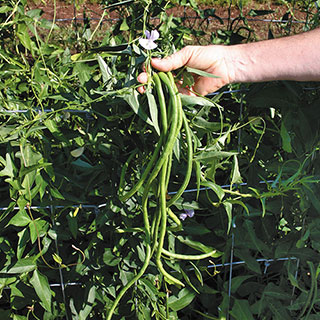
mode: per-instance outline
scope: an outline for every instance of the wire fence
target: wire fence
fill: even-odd
[[[215,14],[211,15],[204,8],[197,12],[185,6],[180,10],[174,13],[172,17],[180,19],[182,23],[194,21],[200,21],[199,26],[206,22],[206,26],[204,31],[208,31],[208,25],[215,25],[214,29],[216,30],[221,27],[221,22],[228,22],[228,24],[232,24],[235,20],[242,20],[255,25],[256,31],[260,31],[260,27],[257,25],[266,24],[279,24],[283,26],[287,24],[299,26],[303,26],[307,28],[313,24],[312,17],[319,17],[319,8],[318,1],[309,2],[310,8],[312,3],[314,3],[313,9],[300,8],[296,11],[300,14],[296,16],[291,9],[287,8],[286,15],[282,12],[278,12],[278,8],[271,10],[264,10],[266,11],[265,15],[256,15],[249,12],[242,13],[237,17]],[[64,10],[58,10],[55,15],[46,11],[47,20],[53,21],[57,23],[73,22],[76,30],[78,23],[85,23],[89,22],[98,23],[102,25],[108,23],[114,24],[114,23],[122,20],[126,17],[121,16],[114,11],[110,12],[104,5],[97,5],[95,10],[85,6],[81,8],[77,5],[76,0]],[[152,17],[151,21],[159,20],[159,17]],[[212,7],[208,7],[215,9],[216,5],[212,5]],[[50,9],[56,11],[57,8],[55,7]],[[41,7],[45,9],[46,5]]]
[[[232,223],[232,231],[230,234],[231,239],[230,258],[229,262],[217,264],[211,263],[207,265],[207,269],[225,268],[229,268],[228,295],[230,299],[232,293],[231,293],[233,273],[233,267],[246,264],[246,261],[234,261],[234,250],[236,246],[236,242],[234,230],[236,229],[236,224]],[[107,207],[107,203],[103,203],[99,204],[87,204],[61,205],[31,206],[30,209],[35,210],[49,210],[52,212],[57,209],[76,208],[80,208],[86,210],[92,210],[97,215],[104,212],[102,211]],[[263,273],[266,274],[270,265],[277,262],[292,262],[296,263],[296,269],[295,278],[298,279],[299,265],[299,259],[295,257],[284,257],[275,259],[259,258],[255,261],[264,265]],[[54,288],[55,287],[61,288],[61,293],[64,301],[66,301],[65,287],[70,286],[83,286],[84,284],[80,282],[66,282],[63,276],[62,268],[60,266],[59,273],[60,283],[51,283],[50,287]],[[248,21],[258,23],[283,23],[306,24],[308,21],[297,20],[253,18],[247,18]],[[74,0],[73,7],[73,17],[67,18],[60,18],[58,17],[50,20],[58,22],[63,22],[78,21],[82,22],[86,19],[77,17],[77,8]],[[228,90],[210,93],[208,96],[214,96],[219,94],[246,93],[249,89],[240,89],[236,90]],[[2,108],[0,110],[0,114],[9,116],[15,113],[27,113],[31,110],[7,110]],[[89,110],[78,110],[66,109],[65,112],[81,114],[86,114],[89,118],[92,112]],[[194,20],[203,19],[201,16],[187,16],[185,13],[181,18],[187,20]],[[209,190],[209,188],[194,189],[186,189],[184,193],[188,193]],[[0,211],[15,210],[20,210],[20,207],[0,207]],[[103,18],[102,22],[112,22],[117,21],[121,18]],[[53,112],[54,110],[48,109],[40,110],[32,110],[39,113],[44,112]],[[271,184],[276,182],[273,180],[266,181],[260,181],[259,184]],[[305,90],[319,90],[320,87],[311,87],[309,88],[305,88]],[[239,110],[239,119],[242,119],[242,107]],[[217,19],[208,17],[206,21],[211,22]],[[102,19],[93,17],[89,19],[95,21],[99,21]],[[228,188],[233,187],[232,185],[223,185],[222,188]],[[240,149],[241,141],[241,136],[240,134],[238,143]],[[247,186],[247,183],[242,183],[237,186]],[[59,249],[57,239],[55,245],[57,250]],[[231,19],[222,17],[221,19],[224,20]],[[170,192],[167,194],[171,195],[176,192]],[[317,9],[319,9],[317,2],[315,2]],[[10,289],[8,286],[4,289]]]

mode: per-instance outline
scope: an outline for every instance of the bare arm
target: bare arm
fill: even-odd
[[[200,46],[188,46],[165,59],[152,59],[152,66],[161,71],[169,71],[177,69],[185,65],[211,73],[220,77],[217,79],[195,76],[195,85],[191,89],[203,95],[213,92],[225,85],[231,83],[257,82],[279,80],[312,81],[320,81],[320,28],[315,30],[288,37],[245,44],[229,46],[220,45]],[[143,83],[146,82],[146,74],[139,75],[138,80]]]
[[[320,81],[320,28],[315,30],[288,37],[234,46],[234,51],[232,53],[232,63],[234,66],[234,73],[232,76],[233,82],[254,82],[276,80],[316,81]]]

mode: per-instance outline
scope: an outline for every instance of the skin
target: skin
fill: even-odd
[[[208,72],[220,77],[218,78],[212,78],[195,76],[195,83],[191,90],[180,88],[180,92],[192,95],[193,90],[202,96],[215,91],[227,84],[234,83],[259,82],[278,80],[311,81],[320,81],[320,28],[314,30],[291,36],[281,38],[231,46],[220,45],[198,46],[188,46],[168,57],[164,59],[152,59],[151,64],[153,68],[164,72],[176,70],[181,67],[186,66]],[[138,76],[138,80],[141,84],[148,82],[148,75],[144,72]],[[141,94],[145,91],[144,87],[142,86],[137,89]]]

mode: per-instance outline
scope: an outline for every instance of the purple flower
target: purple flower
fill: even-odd
[[[144,49],[149,50],[155,49],[157,46],[157,45],[154,41],[158,39],[159,37],[159,32],[156,30],[152,30],[151,33],[147,30],[145,31],[146,39],[140,38],[139,41],[140,44]]]
[[[181,213],[179,216],[180,219],[184,221],[187,217],[191,218],[193,217],[195,213],[193,209],[190,210],[186,209],[185,208],[185,213]]]

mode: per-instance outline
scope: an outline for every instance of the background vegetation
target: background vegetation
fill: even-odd
[[[242,2],[242,5],[249,5],[253,6],[257,4],[260,5],[260,4],[273,5],[285,5],[292,2],[293,1],[279,0],[274,0],[270,1],[266,0],[241,0],[243,1],[235,0],[230,1],[226,0],[198,0],[195,2],[199,5],[216,5],[227,6],[231,3],[234,5],[238,5]],[[99,4],[102,2],[99,0],[60,0],[59,2],[70,4],[76,3],[77,4],[86,4],[88,3],[93,4]],[[54,2],[54,0],[28,0],[28,3],[34,3],[38,4],[42,3],[46,3],[46,4]],[[303,4],[306,2],[303,0],[296,0],[295,3],[298,4]],[[179,4],[179,1],[173,0],[170,1],[170,2]]]
[[[105,319],[120,289],[134,277],[145,260],[145,240],[142,232],[141,193],[124,202],[120,202],[118,191],[121,180],[128,189],[141,177],[158,138],[154,122],[146,121],[150,116],[150,101],[136,92],[136,77],[148,55],[136,42],[145,29],[158,29],[161,35],[156,53],[163,56],[199,39],[211,43],[233,44],[254,40],[255,31],[250,26],[249,17],[264,17],[267,12],[253,10],[248,16],[242,12],[234,19],[221,20],[214,10],[200,10],[195,2],[179,2],[192,7],[201,19],[192,25],[165,12],[173,5],[160,0],[150,2],[147,14],[145,1],[119,3],[112,1],[105,2],[120,18],[106,28],[87,19],[76,25],[70,24],[68,33],[61,34],[62,28],[51,21],[42,19],[42,10],[29,10],[26,1],[4,0],[0,10],[0,120],[0,258],[1,319]],[[114,319],[318,319],[320,297],[318,288],[320,223],[319,178],[319,83],[276,82],[229,86],[203,100],[184,100],[184,107],[195,144],[194,169],[188,189],[172,209],[177,216],[187,210],[194,210],[195,216],[182,221],[182,230],[175,230],[175,222],[169,219],[166,244],[168,250],[190,254],[203,253],[216,248],[216,254],[209,258],[194,261],[171,259],[164,260],[165,268],[185,284],[184,289],[168,284],[152,263],[142,278],[127,292],[116,310]],[[175,192],[183,181],[186,170],[186,148],[182,132],[174,154],[168,192]],[[299,7],[307,15],[302,31],[318,27],[319,13],[313,1],[299,1]],[[298,3],[292,0],[280,27],[285,35],[294,31],[292,11]],[[211,19],[219,21],[220,27],[217,31],[207,34]],[[130,155],[134,155],[128,169],[121,178],[122,170]],[[203,187],[198,191],[200,175]],[[270,26],[269,37],[273,37],[273,30]]]

